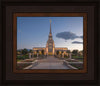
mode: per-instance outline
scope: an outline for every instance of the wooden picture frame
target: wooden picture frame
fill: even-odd
[[[97,28],[97,3],[42,3],[44,4],[36,3],[22,3],[18,2],[20,3],[4,3],[2,4],[3,10],[3,48],[3,80],[2,80],[4,84],[6,83],[13,84],[17,83],[24,84],[34,84],[38,83],[40,84],[47,83],[51,83],[51,81],[53,85],[55,83],[64,84],[96,84],[98,80],[97,75],[98,74],[97,69],[97,60],[98,50],[96,49],[97,47],[97,29],[94,28]],[[34,71],[34,74],[33,71],[25,71],[27,72],[20,71],[19,73],[15,73],[19,71],[13,70],[13,61],[15,61],[16,60],[12,57],[16,55],[14,49],[16,48],[16,41],[13,40],[16,40],[16,29],[13,30],[13,28],[16,28],[16,21],[14,22],[14,26],[13,24],[13,20],[14,16],[12,15],[15,13],[53,13],[87,13],[84,15],[88,16],[84,18],[87,20],[83,23],[88,23],[83,27],[88,28],[84,30],[86,39],[85,40],[84,42],[85,46],[85,51],[86,49],[85,55],[87,55],[85,60],[84,60],[86,64],[85,65],[85,70],[81,72],[74,72],[72,73],[71,71],[67,72],[61,71],[59,73],[59,70],[55,72],[55,71],[50,72],[48,71]],[[14,51],[14,54],[13,52]],[[15,67],[15,64],[14,65]]]
[[[14,47],[13,52],[13,69],[14,73],[86,73],[87,71],[87,13],[14,13],[13,16],[13,49]],[[83,38],[83,45],[84,55],[83,59],[84,57],[83,66],[84,66],[83,69],[80,70],[76,69],[78,70],[73,69],[69,70],[61,69],[39,69],[29,70],[31,69],[23,70],[17,70],[16,67],[17,63],[16,62],[16,58],[17,54],[16,56],[17,47],[17,43],[16,45],[17,41],[17,33],[16,35],[17,31],[17,19],[16,21],[17,17],[83,17],[83,35],[84,33]]]

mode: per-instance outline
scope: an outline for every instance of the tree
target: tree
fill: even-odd
[[[71,53],[71,51],[69,50],[67,50],[66,53]]]
[[[44,50],[42,50],[42,55],[44,55]]]
[[[59,53],[59,51],[56,51],[57,56]]]
[[[61,51],[62,54],[64,51]]]
[[[22,54],[25,55],[28,53],[28,50],[24,48],[22,51]]]
[[[39,53],[39,50],[36,50],[37,53]]]
[[[32,53],[34,51],[30,50],[29,49],[29,53]]]
[[[77,55],[78,54],[78,50],[74,50],[71,52],[75,55]]]
[[[19,52],[21,52],[21,50],[16,50]]]

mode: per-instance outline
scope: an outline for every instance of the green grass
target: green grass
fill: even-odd
[[[16,60],[18,61],[16,62],[19,62],[26,59],[29,59],[28,55],[24,55],[22,56],[17,56]]]
[[[22,56],[17,56],[17,59],[20,60],[28,59],[30,57],[28,55],[24,55]]]
[[[72,56],[73,60],[75,58],[83,58],[83,56]]]

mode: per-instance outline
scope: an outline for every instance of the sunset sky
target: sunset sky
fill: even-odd
[[[48,38],[50,27],[50,18],[51,20],[51,29],[54,42],[55,43],[55,47],[66,47],[71,50],[75,49],[82,50],[83,50],[83,17],[17,17],[17,49],[24,49],[22,48],[32,49],[34,47],[46,47],[46,45]]]

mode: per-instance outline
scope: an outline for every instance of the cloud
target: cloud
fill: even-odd
[[[72,44],[83,44],[83,42],[75,41],[73,41]]]
[[[56,36],[57,38],[61,38],[67,40],[71,39],[72,40],[73,40],[77,38],[82,38],[84,36],[78,36],[74,33],[70,32],[59,32],[61,33],[57,33]]]

